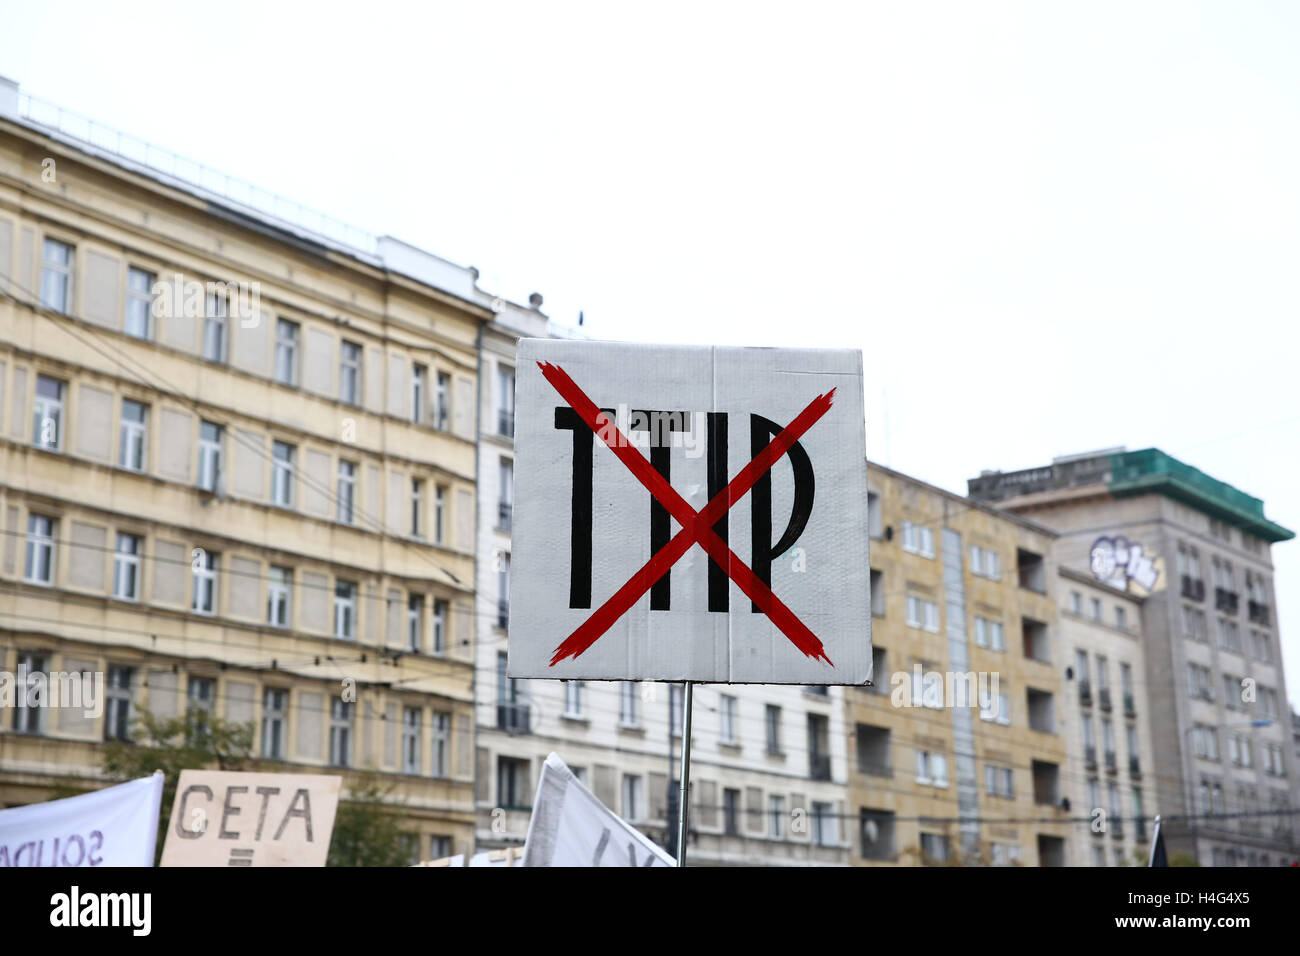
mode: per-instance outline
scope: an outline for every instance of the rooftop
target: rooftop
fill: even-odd
[[[1134,451],[1118,449],[1095,453],[1089,456],[1064,456],[1055,460],[1052,465],[1005,473],[993,470],[967,482],[971,497],[997,502],[1033,493],[1099,485],[1116,498],[1145,494],[1162,494],[1272,543],[1294,538],[1294,532],[1265,517],[1262,500],[1214,478],[1156,448]]]

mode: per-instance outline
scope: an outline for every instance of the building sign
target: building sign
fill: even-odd
[[[1122,536],[1103,536],[1096,539],[1090,550],[1090,568],[1096,579],[1120,590],[1131,591],[1141,596],[1145,596],[1163,586],[1164,573],[1164,563],[1161,557],[1146,554],[1142,544],[1130,541]]]

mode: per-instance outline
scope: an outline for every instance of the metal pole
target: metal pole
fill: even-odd
[[[684,684],[682,753],[678,805],[677,866],[684,867],[686,858],[688,801],[692,722],[693,682],[687,680]]]

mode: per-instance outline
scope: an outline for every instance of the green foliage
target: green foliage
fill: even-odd
[[[347,800],[341,798],[335,820],[327,863],[331,867],[355,867],[408,866],[412,864],[412,849],[400,826],[400,812],[392,799],[394,785],[384,786],[373,774],[364,774],[351,785]]]
[[[193,711],[181,717],[167,719],[156,717],[146,709],[141,709],[133,724],[131,741],[110,741],[105,752],[103,766],[106,773],[116,779],[129,780],[147,776],[161,770],[165,774],[155,863],[160,861],[180,773],[186,769],[242,770],[252,754],[253,723],[232,723],[217,717]]]
[[[1169,857],[1169,866],[1196,867],[1200,866],[1193,854],[1186,852],[1178,852]]]

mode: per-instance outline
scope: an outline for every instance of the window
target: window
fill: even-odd
[[[268,573],[267,622],[271,627],[286,628],[290,625],[291,606],[290,601],[292,586],[292,569],[285,567],[271,565]]]
[[[353,406],[360,405],[362,354],[362,346],[356,343],[344,340],[341,345],[340,360],[340,401]]]
[[[188,742],[190,746],[199,746],[208,739],[210,732],[211,720],[216,692],[216,681],[212,678],[191,676],[188,681],[187,698]]]
[[[510,554],[506,552],[500,552],[500,556],[498,572],[498,606],[497,627],[504,629],[508,627],[510,582]]]
[[[30,513],[26,546],[25,580],[30,583],[49,585],[53,583],[54,560],[54,536],[55,522],[53,518]]]
[[[1116,605],[1115,610],[1115,626],[1121,629],[1126,628],[1126,613],[1124,608]]]
[[[931,528],[918,525],[904,519],[903,523],[903,548],[905,552],[916,554],[929,558],[934,558],[933,532]]]
[[[1004,725],[1010,725],[1009,708],[1009,697],[1006,693],[995,696],[985,690],[980,696],[981,718],[986,721],[998,723]]]
[[[1257,712],[1260,717],[1272,720],[1278,719],[1280,714],[1277,692],[1271,688],[1260,686],[1258,692]]]
[[[262,738],[262,757],[270,759],[283,760],[285,756],[287,729],[289,691],[284,689],[266,688],[263,693]]]
[[[882,519],[880,497],[878,493],[868,491],[868,530],[870,538],[880,538],[883,533],[882,529],[883,525]]]
[[[354,509],[356,482],[356,465],[348,461],[340,460],[338,465],[337,520],[345,524],[352,524],[354,520]]]
[[[116,539],[116,550],[114,560],[114,597],[123,600],[135,601],[139,599],[140,581],[140,566],[142,550],[142,542],[140,536],[124,533],[118,533]]]
[[[724,833],[732,837],[740,833],[738,824],[740,797],[740,790],[732,788],[724,788],[723,795],[723,815]]]
[[[1217,733],[1217,729],[1205,725],[1197,724],[1192,729],[1193,751],[1198,758],[1215,761],[1219,760],[1219,753]]]
[[[119,448],[119,466],[133,471],[142,472],[146,468],[147,405],[124,398],[122,405]]]
[[[350,581],[338,580],[336,584],[334,606],[334,637],[349,640],[355,639],[356,611],[356,584]]]
[[[513,368],[502,366],[498,373],[498,435],[513,438],[514,432],[515,373]]]
[[[768,754],[777,755],[782,754],[781,743],[782,710],[780,706],[768,703],[765,707],[765,725],[766,749]]]
[[[16,681],[15,694],[19,706],[14,706],[14,716],[13,727],[16,732],[34,734],[44,733],[48,724],[47,704],[42,697],[33,696],[32,691],[49,678],[41,677],[47,672],[47,660],[43,654],[19,651],[18,656],[18,674],[26,674],[26,686]]]
[[[417,363],[413,368],[411,384],[411,421],[418,424],[423,423],[426,397],[427,367]]]
[[[583,709],[583,694],[584,686],[582,681],[564,681],[564,716],[568,717],[581,718]]]
[[[987,795],[1014,798],[1014,776],[1012,768],[996,766],[990,764],[985,766],[985,791]]]
[[[1211,680],[1211,674],[1208,668],[1194,663],[1188,663],[1189,691],[1192,697],[1207,700],[1214,700],[1214,692]]]
[[[883,572],[871,568],[869,579],[869,596],[872,615],[876,617],[884,617],[886,612],[886,597],[883,582]]]
[[[433,603],[433,639],[432,654],[437,655],[443,655],[446,651],[447,642],[448,604],[446,600],[436,598]]]
[[[630,681],[623,681],[620,685],[619,721],[621,726],[628,728],[637,727],[639,723],[638,706],[639,693],[637,683]]]
[[[525,692],[518,679],[508,677],[508,658],[506,652],[499,652],[497,658],[497,729],[528,733],[530,725],[530,709],[525,697]]]
[[[1253,657],[1258,660],[1264,662],[1272,662],[1271,644],[1269,632],[1253,629],[1250,631]]]
[[[436,710],[433,714],[433,734],[431,775],[443,779],[449,775],[451,713]]]
[[[781,839],[783,835],[783,826],[785,815],[784,798],[773,794],[769,799],[769,836],[773,839]]]
[[[223,479],[222,470],[222,448],[223,426],[203,420],[200,427],[198,487],[209,492],[217,492]]]
[[[727,745],[736,745],[738,741],[736,734],[736,717],[737,701],[734,696],[723,694],[720,698],[720,743]]]
[[[132,717],[132,689],[134,669],[129,667],[109,665],[107,677],[104,740],[130,740],[130,728]]]
[[[513,479],[513,460],[508,458],[501,458],[499,464],[499,498],[498,529],[509,533],[512,525]]]
[[[923,859],[928,863],[943,862],[947,860],[949,855],[949,838],[939,834],[921,832],[920,837]]]
[[[446,488],[441,485],[435,485],[434,501],[433,540],[435,544],[443,545],[445,534],[446,502]]]
[[[434,427],[441,430],[446,430],[448,426],[450,403],[451,377],[447,372],[437,372],[436,377],[433,418]]]
[[[152,338],[152,328],[153,288],[157,277],[153,273],[132,267],[128,269],[125,310],[125,333],[131,336],[147,340]]]
[[[1183,605],[1184,616],[1184,632],[1187,637],[1193,640],[1204,642],[1208,639],[1204,612],[1188,605]]]
[[[998,552],[989,550],[973,544],[970,549],[972,574],[988,578],[992,580],[1000,580],[1000,557]]]
[[[498,757],[498,806],[504,809],[529,809],[526,802],[529,791],[528,778],[528,761],[512,758]]]
[[[1070,596],[1071,598],[1071,611],[1075,614],[1082,614],[1082,595],[1076,591],[1072,591]]]
[[[71,245],[53,239],[45,238],[43,246],[41,291],[41,303],[43,307],[59,313],[69,314],[71,310],[71,287],[74,253]]]
[[[294,471],[295,447],[280,441],[273,441],[272,503],[283,508],[292,508],[294,499]]]
[[[975,620],[974,639],[976,646],[988,648],[997,651],[1003,651],[1005,647],[1005,635],[1003,625],[1001,621],[992,620],[977,616]]]
[[[217,576],[219,565],[219,554],[202,549],[196,549],[192,564],[193,588],[192,610],[197,613],[210,615],[215,613],[217,600]]]
[[[624,819],[631,821],[640,821],[643,817],[642,789],[643,783],[642,776],[625,774],[623,778],[622,811]]]
[[[1102,613],[1101,602],[1099,598],[1094,597],[1090,599],[1090,604],[1091,616],[1094,621],[1102,621]]]
[[[56,451],[62,450],[64,400],[66,387],[64,382],[45,375],[38,375],[33,413],[33,442],[36,446]]]
[[[422,519],[424,483],[422,479],[412,478],[411,483],[411,535],[418,538],[423,536]]]
[[[402,763],[403,773],[412,775],[420,773],[420,746],[422,715],[421,708],[415,707],[405,707],[403,714],[402,737]]]
[[[297,384],[298,346],[300,334],[300,327],[298,323],[281,318],[277,320],[274,375],[276,381],[291,386]]]
[[[1219,645],[1222,649],[1238,653],[1242,650],[1237,622],[1219,616],[1217,620],[1217,626]]]
[[[206,303],[203,344],[203,357],[210,361],[222,363],[227,362],[228,344],[228,301],[225,295],[217,291],[209,291],[206,297]]]
[[[407,618],[407,644],[410,651],[417,653],[422,650],[422,640],[423,596],[410,593],[408,597]]]
[[[948,786],[946,756],[923,750],[916,750],[916,764],[917,770],[916,779],[918,783],[939,787],[944,787]]]
[[[816,844],[820,846],[826,846],[833,845],[837,840],[837,833],[836,820],[832,804],[820,801],[813,801],[812,806],[813,838]]]
[[[906,599],[906,622],[908,626],[915,628],[922,628],[933,633],[939,633],[939,609],[937,604],[909,594]]]
[[[337,698],[331,700],[331,709],[329,739],[329,759],[331,765],[342,767],[350,766],[353,717],[353,704]]]

